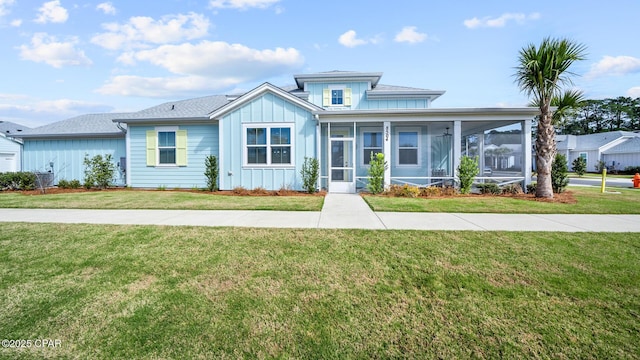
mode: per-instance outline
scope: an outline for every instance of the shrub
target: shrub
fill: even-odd
[[[218,190],[218,177],[219,171],[217,157],[213,155],[210,155],[205,158],[205,171],[204,175],[206,176],[207,180],[207,189],[211,192]]]
[[[606,165],[604,161],[600,160],[596,163],[595,167],[595,171],[598,173],[602,173],[605,168],[606,170]]]
[[[498,195],[502,193],[502,191],[499,186],[495,183],[482,183],[476,185],[479,190],[481,194],[489,194]]]
[[[586,173],[587,167],[586,159],[585,159],[581,157],[577,157],[572,163],[572,169],[577,175],[582,176]]]
[[[80,180],[74,179],[70,181],[69,182],[69,187],[72,189],[79,189],[81,186]]]
[[[420,192],[420,196],[428,197],[441,196],[442,196],[442,189],[441,187],[431,186],[427,186],[429,187],[422,188]]]
[[[451,186],[445,186],[441,188],[441,192],[442,196],[453,196],[458,194],[457,190],[455,187]]]
[[[369,169],[368,172],[369,176],[367,185],[367,189],[373,194],[378,194],[384,192],[384,175],[385,171],[388,167],[388,165],[384,158],[384,153],[378,153],[374,156],[372,151]]]
[[[69,181],[65,180],[66,179],[62,179],[58,181],[58,188],[64,189],[68,189],[70,188]]]
[[[413,198],[418,197],[421,193],[421,189],[416,186],[411,186],[407,184],[402,185],[391,185],[387,193],[392,196],[399,197],[406,197]]]
[[[640,173],[640,166],[626,166],[624,170],[624,174],[631,175],[635,175],[636,173]]]
[[[115,174],[116,168],[112,162],[112,158],[111,154],[107,154],[103,157],[102,155],[96,155],[90,159],[88,154],[86,154],[83,163],[85,167],[84,174],[85,174],[84,185],[88,189],[95,186],[102,189],[105,189],[111,185]]]
[[[475,178],[479,174],[478,160],[478,156],[474,157],[462,156],[460,160],[460,164],[457,169],[458,178],[459,180],[460,192],[463,194],[468,194],[471,190],[472,185]]]
[[[527,193],[536,193],[537,185],[537,184],[538,183],[534,182],[527,185],[526,184]]]
[[[238,187],[233,188],[232,193],[236,195],[245,196],[250,194],[250,191],[245,188],[241,186],[236,186]]]
[[[260,196],[269,195],[270,193],[269,191],[262,187],[255,187],[251,192],[252,195],[256,195]]]
[[[32,190],[36,188],[36,177],[34,173],[30,172],[8,172],[6,173],[0,173],[0,191],[9,190]]]
[[[317,159],[309,157],[305,157],[301,171],[301,173],[303,184],[303,189],[311,194],[315,193],[317,190],[317,183],[319,176],[319,163]]]
[[[513,184],[508,184],[502,187],[502,194],[509,194],[513,195],[522,194],[523,192],[522,186],[520,184],[512,183]]]
[[[556,154],[555,158],[552,164],[551,175],[552,187],[554,193],[562,193],[568,185],[569,181],[568,176],[568,171],[566,157],[561,154]]]

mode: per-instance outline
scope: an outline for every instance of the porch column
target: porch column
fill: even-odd
[[[532,125],[532,120],[525,120],[523,123],[523,137],[522,141],[523,147],[523,152],[524,164],[523,162],[524,170],[524,190],[526,191],[527,185],[531,184],[532,168],[532,139],[531,135]]]
[[[454,121],[453,134],[453,168],[452,170],[454,178],[456,177],[456,171],[460,164],[460,160],[462,152],[461,151],[461,140],[462,136],[461,129],[461,121],[459,120]]]
[[[386,161],[388,165],[384,173],[384,185],[385,189],[388,189],[391,183],[391,172],[390,168],[391,160],[391,135],[390,122],[386,120],[383,124],[383,152]]]

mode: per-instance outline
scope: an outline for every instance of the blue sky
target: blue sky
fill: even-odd
[[[587,45],[588,59],[575,65],[572,70],[582,76],[575,78],[575,86],[583,90],[589,98],[628,96],[640,97],[640,47],[636,41],[640,3],[636,0],[582,1],[431,1],[421,0],[371,1],[235,0],[203,0],[113,1],[65,0],[44,1],[0,0],[0,119],[34,127],[86,113],[136,111],[168,101],[215,94],[230,94],[249,90],[266,81],[279,85],[293,85],[293,74],[340,70],[384,72],[381,83],[447,91],[433,106],[448,107],[522,106],[529,102],[514,83],[513,74],[519,50],[530,43],[538,44],[544,37],[566,37]]]

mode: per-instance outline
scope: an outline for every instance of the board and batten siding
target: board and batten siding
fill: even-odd
[[[147,154],[146,135],[149,130],[155,130],[157,126],[142,126],[130,125],[128,130],[130,138],[130,163],[131,171],[130,176],[131,182],[130,186],[137,188],[156,188],[163,187],[168,189],[179,188],[185,189],[206,187],[205,166],[205,158],[209,155],[218,156],[218,127],[216,123],[209,125],[163,125],[158,127],[173,126],[180,130],[186,130],[187,138],[187,153],[186,166],[147,166]]]
[[[320,82],[318,83],[308,83],[307,88],[309,95],[309,102],[322,107],[323,105],[323,91],[331,86],[343,85],[347,88],[351,88],[351,106],[341,107],[334,107],[337,109],[368,110],[387,109],[423,109],[429,106],[428,101],[424,99],[410,99],[376,100],[368,100],[366,93],[368,89],[369,83],[365,82]],[[326,108],[335,108],[330,106]]]
[[[224,190],[230,190],[236,187],[243,187],[247,189],[254,189],[260,187],[270,190],[277,190],[283,188],[298,190],[302,189],[302,182],[300,172],[305,157],[316,157],[316,142],[315,137],[316,123],[309,111],[272,93],[268,92],[223,116],[221,123],[222,147],[220,165],[220,188]],[[292,153],[294,160],[294,166],[244,166],[244,143],[243,124],[292,123],[293,146]]]
[[[53,163],[54,185],[60,180],[84,180],[84,162],[85,155],[92,157],[98,155],[104,156],[110,154],[114,165],[120,162],[120,158],[126,156],[124,136],[120,138],[95,138],[73,139],[24,139],[23,152],[23,171],[44,172],[50,170],[50,163]],[[124,175],[116,165],[115,180],[115,185],[125,185],[125,179]]]

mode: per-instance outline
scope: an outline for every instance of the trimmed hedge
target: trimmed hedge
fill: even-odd
[[[9,172],[5,173],[0,173],[0,191],[15,190],[32,190],[36,188],[36,175],[31,172]]]

